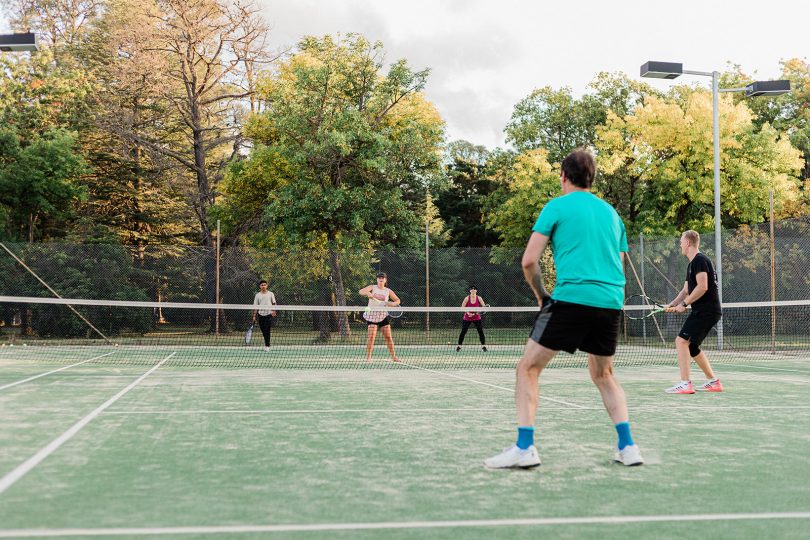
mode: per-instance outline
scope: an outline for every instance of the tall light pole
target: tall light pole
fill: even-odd
[[[744,92],[747,97],[780,95],[790,91],[790,81],[786,80],[766,81],[755,81],[744,87],[719,89],[719,71],[710,72],[685,70],[682,63],[648,61],[640,67],[640,77],[666,79],[674,79],[683,74],[712,77],[713,127],[714,204],[715,244],[716,270],[719,299],[722,304],[722,247],[720,189],[720,152],[719,129],[719,92]],[[717,324],[718,338],[718,348],[723,349],[723,325],[722,320]]]

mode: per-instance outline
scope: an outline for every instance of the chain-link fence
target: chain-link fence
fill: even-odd
[[[189,246],[149,246],[140,252],[118,245],[48,243],[44,244],[4,244],[18,259],[0,249],[0,294],[7,296],[54,296],[45,284],[62,297],[110,300],[251,304],[260,279],[267,279],[280,305],[361,305],[365,299],[358,296],[357,290],[373,282],[376,271],[389,273],[389,285],[407,306],[459,306],[473,283],[487,303],[497,306],[526,306],[535,303],[519,266],[523,250],[452,247],[428,250],[333,252],[328,250],[271,252],[243,246],[223,248],[218,263],[215,249]],[[770,301],[774,292],[776,300],[810,300],[810,216],[775,223],[772,243],[769,223],[725,232],[723,236],[723,302]],[[683,285],[687,260],[680,254],[678,237],[665,238],[631,238],[627,269],[627,296],[645,291],[647,295],[664,302],[671,300]],[[3,326],[36,325],[32,311],[7,303],[3,305]],[[715,259],[713,234],[703,235],[701,248],[710,258]],[[212,330],[245,322],[226,320],[211,320]],[[549,267],[546,273],[553,282],[553,269]],[[158,321],[166,314],[159,312],[155,316]]]
[[[810,300],[810,216],[774,222],[772,242],[769,222],[722,232],[722,272],[723,302],[755,302],[777,300]],[[630,238],[630,259],[626,273],[627,281],[627,296],[642,293],[642,287],[648,296],[661,302],[669,302],[684,285],[688,260],[680,252],[679,237],[657,238]],[[715,262],[716,256],[714,233],[701,235],[701,251]]]

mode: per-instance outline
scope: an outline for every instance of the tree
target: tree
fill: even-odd
[[[129,133],[130,140],[174,160],[194,178],[195,187],[190,193],[190,202],[198,221],[201,245],[213,246],[213,228],[208,214],[217,197],[217,186],[231,160],[238,155],[241,147],[241,107],[252,91],[245,88],[246,67],[268,59],[265,49],[268,28],[259,15],[259,8],[249,1],[233,0],[156,0],[154,7],[147,4],[141,7],[144,20],[150,22],[151,32],[148,37],[152,50],[159,52],[165,69],[163,84],[155,88],[159,97],[172,112],[161,132],[146,134],[133,130]]]
[[[546,202],[560,194],[559,173],[549,162],[549,153],[544,149],[535,149],[517,155],[511,165],[501,172],[498,179],[500,186],[492,198],[494,202],[487,210],[486,219],[487,226],[499,235],[500,243],[493,251],[494,260],[499,261],[501,253],[507,253],[512,249],[523,249],[530,234],[530,230]]]
[[[55,51],[79,46],[89,31],[93,21],[106,6],[106,2],[102,0],[7,0],[6,9],[9,13],[14,28],[20,31],[30,31],[38,34],[42,44]]]
[[[573,97],[571,89],[567,87],[557,90],[547,86],[533,91],[530,95],[516,104],[510,121],[505,128],[507,139],[519,152],[541,148],[546,150],[552,163],[561,163],[562,159],[573,149],[591,144],[595,137],[595,128],[605,119],[606,109],[594,96],[586,95],[578,100]]]
[[[0,81],[0,125],[14,128],[24,144],[52,129],[65,129],[75,132],[86,125],[89,116],[88,97],[92,92],[92,80],[88,73],[77,67],[69,67],[55,61],[52,49],[45,48],[27,57],[16,55],[0,55],[0,68],[4,74]]]
[[[6,236],[12,239],[23,238],[29,242],[63,235],[66,225],[74,216],[75,202],[84,196],[84,190],[76,180],[87,171],[83,158],[76,152],[75,134],[61,130],[54,130],[34,139],[26,146],[21,146],[15,130],[5,129],[0,132],[0,204],[4,207]]]
[[[340,253],[345,250],[364,251],[377,246],[415,246],[418,242],[427,189],[440,173],[439,150],[443,135],[443,123],[436,109],[421,94],[428,76],[428,70],[414,72],[404,60],[393,62],[386,73],[382,73],[384,59],[382,43],[372,43],[357,34],[349,34],[343,39],[306,37],[298,44],[298,52],[262,83],[259,90],[266,104],[266,111],[255,118],[248,132],[255,142],[273,148],[290,167],[289,174],[270,194],[265,213],[266,225],[283,229],[284,240],[296,247],[325,248],[338,306],[347,304]],[[341,317],[341,336],[348,333],[347,320]]]
[[[598,132],[599,167],[601,171],[611,175],[623,168],[626,172],[627,183],[624,195],[614,202],[623,216],[629,217],[628,230],[648,234],[672,234],[690,228],[702,231],[711,229],[713,224],[713,160],[711,95],[704,91],[679,86],[669,99],[651,97],[631,114],[621,118],[611,112],[606,123]],[[725,226],[761,222],[767,214],[769,188],[775,190],[780,209],[789,201],[797,198],[798,188],[796,174],[802,165],[799,153],[767,123],[758,130],[753,126],[751,113],[744,103],[735,104],[725,95],[720,104],[721,188],[722,213]]]
[[[465,141],[454,141],[448,145],[445,155],[445,173],[447,185],[440,189],[435,202],[440,214],[448,229],[451,245],[466,247],[478,247],[492,245],[497,242],[497,235],[483,224],[483,209],[489,197],[498,185],[486,174],[489,152],[482,146],[477,146]]]
[[[187,242],[194,232],[194,215],[184,199],[182,187],[189,175],[172,160],[141,141],[158,137],[166,144],[180,145],[183,139],[174,134],[167,136],[164,126],[178,124],[178,116],[161,97],[172,83],[166,76],[168,61],[166,55],[154,48],[155,30],[152,25],[157,7],[147,0],[139,2],[110,0],[100,18],[94,22],[77,55],[94,77],[96,91],[93,95],[94,112],[91,124],[83,137],[85,153],[94,166],[94,174],[85,180],[88,187],[88,201],[79,208],[83,217],[73,234],[98,241],[122,242],[133,247],[134,258],[143,265],[147,244]]]

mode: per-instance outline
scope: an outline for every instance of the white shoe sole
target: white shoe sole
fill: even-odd
[[[538,467],[542,464],[540,463],[525,465],[521,465],[517,464],[509,466],[493,466],[488,464],[484,462],[485,467],[495,470],[502,469],[529,469]]]

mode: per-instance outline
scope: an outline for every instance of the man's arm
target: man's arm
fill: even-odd
[[[692,292],[687,295],[688,287],[687,283],[677,297],[672,301],[667,309],[667,311],[682,313],[686,311],[686,306],[690,306],[694,302],[703,296],[708,290],[708,274],[705,272],[700,272],[695,275],[696,281],[696,285]],[[683,304],[681,304],[681,298],[683,298]]]
[[[549,298],[549,294],[543,285],[542,272],[539,262],[540,257],[546,248],[548,243],[549,237],[539,233],[533,232],[528,242],[522,258],[522,267],[525,279],[530,286],[537,300],[539,305],[543,305],[545,299]]]
[[[708,290],[708,276],[707,272],[700,272],[695,275],[696,281],[696,285],[692,292],[684,299],[684,304],[690,305],[703,296]]]

